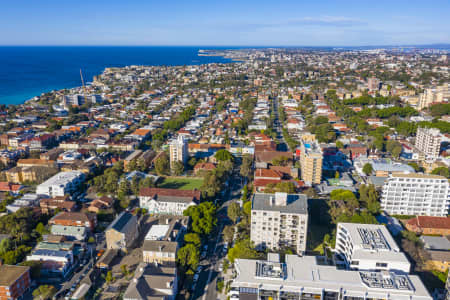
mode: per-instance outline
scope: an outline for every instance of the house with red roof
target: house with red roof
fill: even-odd
[[[405,226],[408,230],[419,234],[430,235],[443,235],[445,236],[450,235],[450,217],[445,217],[423,216],[417,216],[411,219],[406,222]]]

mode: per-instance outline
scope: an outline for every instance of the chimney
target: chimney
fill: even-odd
[[[274,196],[270,196],[269,198],[269,202],[270,206],[273,206],[274,204]]]
[[[170,224],[169,223],[169,218],[167,218],[166,221],[166,225]]]
[[[286,206],[287,204],[287,199],[288,195],[287,193],[277,192],[275,194],[275,205],[280,206]]]
[[[168,281],[166,283],[166,287],[169,288],[171,288],[172,284],[172,282]]]
[[[133,282],[136,283],[137,283],[138,279],[137,281],[137,278],[133,278]]]

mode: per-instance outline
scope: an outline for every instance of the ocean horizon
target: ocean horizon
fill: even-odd
[[[20,104],[45,92],[81,86],[80,69],[82,70],[85,82],[91,82],[94,76],[102,73],[106,67],[122,67],[130,65],[165,65],[169,66],[182,65],[194,65],[212,63],[228,63],[232,60],[221,57],[205,56],[198,56],[198,50],[203,49],[233,49],[233,47],[169,46],[0,46],[0,104]]]

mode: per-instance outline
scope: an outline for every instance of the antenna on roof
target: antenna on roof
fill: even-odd
[[[80,73],[81,81],[83,89],[85,104],[87,101],[87,97],[86,90],[84,82],[84,78],[83,77],[81,67],[80,69]]]

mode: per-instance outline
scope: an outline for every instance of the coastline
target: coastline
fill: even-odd
[[[167,47],[155,46],[143,47],[139,46],[133,47],[109,46],[78,46],[68,47],[50,46],[46,47],[40,46],[31,46],[11,47],[0,47],[0,65],[6,66],[0,73],[0,104],[11,105],[19,105],[24,104],[46,93],[80,87],[81,83],[79,72],[81,68],[86,81],[91,83],[93,76],[101,74],[107,67],[124,67],[132,65],[155,66],[168,66],[199,65],[211,63],[236,63],[233,59],[222,56],[201,56],[199,50],[215,51],[213,50],[223,51],[230,48],[213,47],[209,48],[201,47]]]

